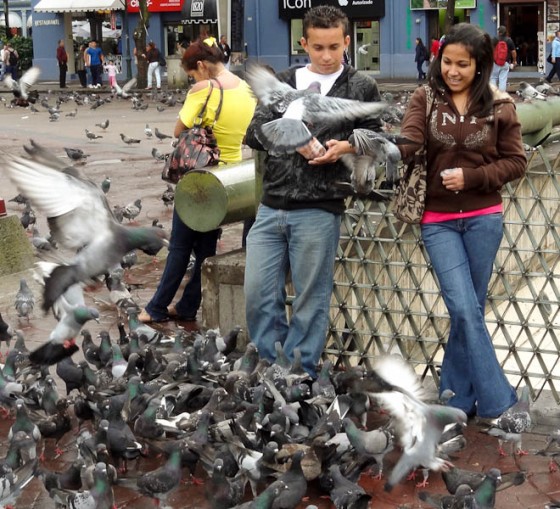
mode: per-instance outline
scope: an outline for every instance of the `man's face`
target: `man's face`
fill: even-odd
[[[344,36],[342,25],[331,28],[309,28],[307,32],[307,38],[303,37],[300,42],[305,51],[308,53],[311,62],[310,71],[320,74],[331,74],[337,72],[340,68],[343,58],[344,51],[348,47],[350,40],[349,36]]]

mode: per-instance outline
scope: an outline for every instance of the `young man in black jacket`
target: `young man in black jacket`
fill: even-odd
[[[245,280],[246,317],[250,338],[257,347],[261,357],[275,361],[275,341],[281,342],[288,358],[292,359],[296,347],[301,351],[303,367],[313,378],[325,344],[333,282],[334,262],[339,239],[341,216],[347,194],[337,183],[349,182],[350,172],[339,159],[343,154],[355,152],[347,140],[354,128],[380,130],[378,119],[362,119],[325,125],[307,125],[312,134],[327,149],[324,155],[308,160],[300,153],[276,155],[267,154],[264,166],[263,195],[255,223],[248,234]],[[309,10],[304,17],[302,45],[312,62],[303,68],[286,70],[276,77],[298,90],[307,89],[311,83],[318,82],[324,95],[363,101],[380,101],[380,95],[375,81],[342,62],[349,43],[348,20],[342,11],[332,6],[319,6]],[[246,143],[252,148],[264,150],[256,135],[259,126],[280,116],[261,104],[257,109],[246,135]],[[285,307],[286,294],[285,285],[289,270],[295,293],[291,318],[288,323]]]

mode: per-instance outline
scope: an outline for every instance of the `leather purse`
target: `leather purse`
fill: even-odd
[[[404,172],[395,191],[392,210],[395,217],[404,222],[410,224],[417,224],[421,221],[425,208],[425,203],[427,187],[427,133],[426,140],[422,146],[416,152]],[[434,100],[433,91],[429,86],[424,85],[426,92],[426,128],[428,125]]]
[[[217,79],[220,90],[220,100],[213,123],[205,127],[202,126],[203,116],[214,87],[213,82],[210,80],[210,90],[207,98],[198,115],[192,128],[186,130],[180,133],[176,147],[166,160],[162,172],[162,179],[173,184],[177,184],[184,174],[189,171],[194,169],[217,165],[220,160],[220,150],[218,146],[216,138],[213,132],[213,127],[218,119],[222,107],[223,97],[223,88]]]

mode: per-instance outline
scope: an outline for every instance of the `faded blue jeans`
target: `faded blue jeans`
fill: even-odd
[[[503,235],[503,220],[501,214],[491,214],[456,220],[421,225],[422,238],[441,288],[443,298],[448,309],[451,325],[442,366],[440,392],[450,388],[456,395],[450,400],[450,405],[461,409],[469,415],[476,413],[481,417],[497,417],[517,401],[516,393],[506,378],[499,364],[485,323],[484,312],[488,286],[494,261]]]
[[[294,348],[298,347],[301,351],[303,368],[315,379],[317,375],[316,368],[325,345],[329,316],[329,309],[333,285],[334,263],[339,239],[341,219],[340,215],[317,209],[281,210],[261,205],[247,238],[245,281],[246,318],[251,341],[257,346],[260,357],[275,361],[275,342],[279,341],[289,359],[293,359]],[[292,314],[289,324],[286,313],[286,278],[289,270],[291,275],[295,296],[292,306]]]
[[[501,91],[506,91],[507,87],[507,80],[509,73],[510,69],[510,65],[507,61],[503,66],[500,66],[495,63],[493,64],[493,68],[490,79],[490,83],[495,86]]]

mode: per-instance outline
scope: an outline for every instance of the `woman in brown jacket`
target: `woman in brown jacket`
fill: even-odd
[[[426,119],[426,90],[423,86],[414,93],[403,122],[401,134],[420,143],[426,142],[428,167],[426,205],[421,224],[422,238],[439,282],[443,298],[448,309],[451,325],[442,366],[440,390],[451,389],[455,394],[449,404],[463,410],[467,415],[493,419],[512,406],[517,399],[497,360],[484,318],[485,302],[493,265],[503,234],[501,187],[506,183],[521,177],[525,173],[526,159],[522,144],[521,130],[512,99],[489,85],[493,62],[493,51],[490,36],[474,25],[462,23],[454,26],[446,36],[439,54],[430,67],[428,81],[434,100],[430,114]],[[406,145],[400,147],[405,161],[413,155],[415,147]]]

